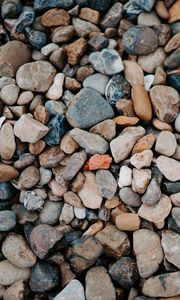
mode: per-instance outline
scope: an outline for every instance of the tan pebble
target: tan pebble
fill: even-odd
[[[108,119],[105,120],[97,124],[92,127],[91,127],[89,131],[91,132],[99,135],[108,141],[111,141],[116,135],[116,126],[115,122],[112,121],[114,120]]]
[[[83,38],[81,38],[70,44],[66,47],[68,58],[68,63],[72,65],[76,65],[80,60],[83,55],[84,55],[87,49],[87,44],[85,39]]]
[[[180,46],[180,32],[176,34],[169,40],[164,49],[166,52],[169,52],[176,49]]]
[[[115,196],[114,195],[111,199],[107,199],[105,203],[105,207],[108,209],[112,209],[118,206],[120,203],[119,197]]]
[[[158,130],[162,130],[173,131],[173,127],[169,124],[165,122],[163,122],[156,118],[155,117],[152,121],[153,126],[157,128]]]
[[[34,94],[30,91],[25,91],[21,93],[18,98],[17,103],[19,105],[24,105],[29,103],[33,100]]]
[[[76,79],[81,82],[85,80],[84,79],[88,77],[94,73],[94,71],[92,67],[90,66],[83,66],[79,68],[78,69],[76,75]]]
[[[9,160],[13,157],[16,147],[15,139],[13,131],[13,128],[11,124],[5,123],[0,130],[0,154],[1,158],[5,160]]]
[[[66,192],[63,196],[64,200],[64,201],[74,207],[79,208],[83,208],[83,207],[82,203],[80,199],[77,195],[77,194],[71,191]]]
[[[24,190],[29,189],[33,187],[38,183],[39,179],[39,171],[36,167],[32,166],[30,166],[26,168],[21,174],[18,181],[18,188]]]
[[[119,116],[113,119],[113,120],[117,125],[126,126],[130,126],[135,125],[139,122],[139,118],[135,117],[121,116]]]
[[[180,192],[170,195],[170,198],[173,204],[174,205],[180,207]]]
[[[137,116],[141,119],[145,121],[150,121],[152,118],[152,111],[150,99],[148,93],[145,89],[145,88],[139,85],[134,85],[132,88],[132,97],[134,109],[136,113]]]
[[[43,25],[47,27],[58,26],[64,26],[69,25],[70,21],[70,16],[65,10],[56,8],[54,8],[49,10],[41,16],[41,21],[42,25]]]
[[[19,172],[12,166],[1,163],[0,164],[0,182],[4,182],[12,180],[18,177],[19,176]]]
[[[140,219],[138,215],[137,214],[129,213],[125,213],[118,215],[116,218],[116,225],[119,230],[126,231],[134,231],[139,229],[140,227]]]
[[[180,20],[180,0],[178,0],[170,7],[169,12],[169,17],[168,22],[171,23],[175,22],[176,21]]]
[[[132,86],[138,84],[143,86],[144,84],[144,76],[142,68],[135,62],[126,60],[123,61],[124,66],[125,70],[124,68],[125,77],[127,80]]]
[[[42,140],[40,140],[35,143],[29,143],[29,149],[30,153],[32,153],[34,155],[39,155],[44,149],[46,145],[46,143]]]
[[[65,77],[63,73],[58,73],[54,78],[53,83],[50,87],[46,94],[46,97],[53,100],[57,100],[61,97],[63,93],[63,89],[64,79]]]
[[[85,8],[82,8],[79,16],[80,18],[95,24],[98,24],[100,20],[100,13],[97,11],[93,9],[87,7],[83,7]]]
[[[146,135],[140,139],[139,140],[135,145],[132,151],[132,156],[135,153],[142,152],[142,151],[151,149],[154,144],[154,143],[156,139],[155,135],[153,134],[150,134]]]
[[[3,296],[3,299],[6,300],[20,300],[25,299],[27,291],[25,284],[23,281],[19,281],[15,283],[9,287],[8,287]]]
[[[97,234],[98,232],[102,230],[103,226],[103,225],[102,221],[97,221],[97,222],[93,224],[89,227],[87,231],[84,232],[83,236],[93,236]]]
[[[25,268],[23,269],[16,266],[12,264],[7,260],[4,260],[0,262],[0,284],[4,286],[9,286],[21,280],[24,281],[29,279],[30,275],[30,268]]]
[[[111,215],[111,220],[114,224],[115,222],[115,220],[118,215],[125,213],[129,213],[129,210],[128,209],[122,201],[120,201],[120,204],[116,207],[113,209],[112,208]]]
[[[73,192],[79,192],[82,188],[84,184],[85,180],[85,177],[83,173],[81,172],[80,171],[72,182],[71,184],[71,188]]]
[[[176,160],[180,160],[180,146],[178,143],[175,151],[172,157],[176,159]]]
[[[52,179],[48,185],[51,189],[53,194],[56,196],[62,197],[63,196],[66,191],[67,193],[67,188],[58,183],[57,181],[53,179],[53,181]]]
[[[139,55],[138,59],[138,63],[145,72],[150,73],[154,73],[157,67],[159,66],[163,67],[163,64],[166,57],[166,53],[165,53],[163,48],[162,47],[158,47],[154,52],[147,55]]]
[[[53,147],[49,147],[42,152],[39,157],[39,160],[41,167],[48,168],[52,168],[58,166],[60,161],[64,158],[65,154],[63,153],[59,147],[60,146],[55,146]]]
[[[132,101],[130,100],[122,99],[116,102],[116,107],[120,114],[121,114],[125,116],[134,117],[135,115],[135,114]]]
[[[153,85],[162,85],[166,83],[166,73],[163,69],[163,68],[159,66],[160,67],[157,67],[155,71],[155,75],[153,83]]]
[[[65,80],[65,88],[71,91],[76,93],[81,89],[81,85],[76,79],[68,77],[66,77]]]
[[[47,124],[47,123],[49,119],[48,109],[44,106],[38,105],[35,110],[34,113],[34,117],[35,119],[43,124]]]
[[[36,94],[31,103],[30,102],[30,106],[29,108],[31,113],[33,113],[38,105],[42,105],[43,107],[44,97],[44,96],[40,94]]]
[[[150,150],[144,150],[143,152],[139,153],[135,153],[130,159],[131,164],[138,169],[140,169],[144,167],[148,167],[150,166],[153,159],[153,152]]]
[[[139,169],[139,170],[134,168],[133,171],[132,187],[133,191],[138,193],[141,194],[145,193],[146,190],[149,183],[151,179],[151,170],[149,169]]]
[[[3,110],[3,116],[7,119],[13,119],[13,115],[10,110],[8,106],[5,106]]]
[[[165,1],[157,1],[155,5],[155,10],[158,16],[163,19],[168,19],[169,17],[169,13],[164,2]]]
[[[27,112],[27,109],[25,105],[21,106],[9,106],[9,108],[13,114],[14,116],[19,118],[20,117]]]
[[[62,139],[60,144],[60,148],[63,152],[67,154],[71,154],[75,152],[79,147],[79,146],[75,140],[68,134],[70,133],[68,133],[64,135]]]

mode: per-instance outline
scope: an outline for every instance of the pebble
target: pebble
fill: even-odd
[[[135,115],[135,114],[132,102],[131,100],[121,99],[122,100],[118,100],[115,104],[116,104],[116,107],[119,113],[125,116],[134,117]]]
[[[91,8],[97,10],[101,12],[105,12],[110,6],[111,5],[111,1],[109,0],[103,0],[99,1],[95,0],[92,0],[89,4]]]
[[[120,169],[119,175],[118,186],[121,188],[128,186],[130,186],[132,182],[132,171],[129,167],[125,166],[122,166]]]
[[[83,87],[86,88],[90,88],[95,90],[101,94],[102,95],[106,94],[105,93],[105,90],[108,82],[109,80],[108,76],[105,75],[100,73],[97,73],[87,77],[83,82]],[[97,84],[98,81],[98,86]]]
[[[172,158],[170,158],[162,155],[158,157],[156,161],[156,164],[158,168],[165,177],[169,180],[175,182],[175,181],[180,180],[180,162]],[[173,171],[176,170],[176,172]]]
[[[54,299],[55,300],[85,300],[85,297],[83,285],[82,286],[81,282],[76,279],[72,279],[67,285]]]
[[[102,155],[96,154],[92,156],[91,156],[89,160],[85,164],[83,169],[87,171],[90,170],[107,169],[109,169],[110,165],[112,161],[112,158],[108,155]]]
[[[41,51],[42,55],[46,56],[50,56],[51,54],[52,53],[60,48],[59,47],[58,45],[53,43],[50,43],[46,45],[47,46],[42,47]]]
[[[33,155],[29,153],[25,153],[21,155],[18,160],[14,163],[14,167],[18,169],[23,169],[28,166],[33,164],[35,160],[35,159],[34,155]]]
[[[149,13],[145,12],[141,12],[143,13],[139,14],[137,21],[138,25],[145,26],[153,27],[153,26],[161,24],[160,20],[156,14],[157,13],[151,12]]]
[[[19,172],[12,166],[4,164],[5,163],[0,163],[0,182],[4,182],[12,180],[18,177],[19,176]]]
[[[154,5],[155,1],[156,0],[145,0],[147,1],[141,0],[136,1],[138,0],[131,0],[131,2],[136,4],[138,7],[139,8],[144,11],[150,12],[152,9]]]
[[[169,13],[165,3],[163,2],[165,1],[157,1],[155,5],[155,8],[156,12],[160,18],[164,19],[168,19],[169,17]]]
[[[46,94],[46,97],[53,100],[57,100],[62,96],[63,92],[64,75],[65,74],[59,73],[54,77],[54,79],[53,83],[49,89]]]
[[[35,254],[31,251],[27,243],[23,237],[21,235],[13,233],[10,233],[3,242],[2,247],[2,252],[5,258],[14,265],[20,268],[28,268],[33,266],[36,262],[36,258]]]
[[[151,179],[151,170],[149,169],[133,169],[133,173],[132,186],[133,191],[139,193],[139,194],[143,194],[146,190],[149,183]]]
[[[171,273],[166,273],[159,275],[157,275],[148,279],[147,279],[143,285],[143,289],[142,290],[143,294],[148,296],[151,297],[171,297],[178,296],[180,293],[179,280],[180,276],[180,272],[175,272]]]
[[[85,39],[83,38],[81,38],[76,41],[70,44],[65,48],[67,52],[68,59],[68,63],[72,65],[76,65],[80,61],[82,57],[85,53],[87,49],[87,44]]]
[[[139,194],[133,191],[131,187],[124,187],[120,189],[119,194],[120,199],[126,204],[130,206],[137,207],[139,207],[141,205],[141,201],[140,196]]]
[[[76,95],[73,100],[67,111],[66,116],[66,117],[68,121],[72,127],[76,127],[84,129],[92,126],[106,119],[113,118],[114,114],[113,110],[109,103],[96,91],[92,89],[88,88],[84,88],[77,94]]]
[[[81,152],[77,152],[72,155],[70,159],[63,172],[62,176],[64,180],[69,181],[73,179],[82,167],[84,164],[86,160],[87,156],[86,152],[83,150],[79,151]]]
[[[59,284],[59,271],[57,267],[52,265],[47,262],[43,261],[39,261],[32,269],[29,283],[30,287],[33,292],[43,292],[48,291],[55,287]]]
[[[150,99],[148,93],[143,86],[138,85],[134,85],[132,88],[132,99],[135,112],[137,116],[141,119],[145,121],[150,121],[152,118],[152,111]]]
[[[158,202],[152,206],[150,206],[146,204],[143,203],[139,209],[138,211],[138,215],[142,218],[156,224],[163,222],[165,219],[169,214],[172,206],[170,198],[167,196],[162,194]]]
[[[43,61],[35,61],[37,62],[33,62],[22,65],[18,70],[16,74],[16,80],[18,85],[21,89],[38,92],[46,92],[49,88],[51,85],[56,74],[56,70],[55,69],[49,62]]]
[[[162,47],[158,47],[154,52],[147,55],[139,55],[138,59],[138,63],[145,72],[150,73],[155,73],[156,68],[160,66],[161,67],[162,67],[166,57],[166,55]]]
[[[109,81],[106,87],[105,94],[106,98],[110,103],[111,105],[115,105],[118,100],[122,98],[128,99],[130,96],[130,86],[128,82],[123,76],[118,74],[119,75],[114,75]]]
[[[18,98],[19,92],[19,87],[14,84],[9,84],[11,85],[7,85],[2,88],[0,94],[1,100],[7,105],[11,105],[15,104]]]
[[[58,232],[55,228],[49,225],[45,224],[41,224],[34,227],[31,232],[29,238],[31,248],[38,258],[39,257],[40,259],[44,259],[48,253],[50,249],[54,246],[56,242],[60,240],[62,238],[62,234]]]
[[[13,211],[9,210],[2,210],[4,211],[0,211],[0,232],[5,232],[15,228],[17,220],[16,219],[16,215]]]
[[[4,76],[0,78],[0,91],[4,86],[8,85],[15,84],[15,79],[8,77]]]
[[[107,119],[90,128],[89,132],[97,134],[104,138],[105,140],[110,141],[115,137],[116,133],[116,125],[114,121],[110,119]]]
[[[137,214],[129,213],[123,213],[119,215],[118,215],[115,220],[117,228],[122,231],[134,231],[139,229],[140,225],[140,219],[138,215]]]
[[[0,284],[3,286],[9,286],[21,280],[24,281],[29,279],[30,275],[30,268],[25,268],[23,269],[16,266],[7,260],[2,260],[0,263]]]
[[[67,26],[63,26],[55,28],[52,34],[52,42],[56,44],[60,44],[65,43],[71,40],[73,36],[74,32],[74,27],[71,25]]]
[[[25,26],[25,31],[27,39],[29,43],[33,48],[37,50],[41,50],[41,48],[45,46],[48,42],[48,36],[43,32],[38,30],[34,30],[27,26],[26,28]]]
[[[173,50],[177,49],[180,45],[180,33],[175,34],[170,40],[169,40],[164,49],[166,53],[167,52],[171,52]]]
[[[135,260],[133,258],[127,257],[122,257],[113,264],[112,265],[109,270],[110,275],[121,287],[125,289],[129,289],[133,286],[134,286],[137,281],[138,277],[138,272]]]
[[[180,242],[180,238],[179,234],[176,233],[172,231],[168,230],[164,230],[162,233],[162,241],[161,241],[164,253],[167,260],[171,263],[178,268],[180,268],[180,263],[179,250],[178,246]]]
[[[79,208],[79,209],[83,208],[83,207],[82,203],[80,199],[77,195],[77,194],[71,191],[69,191],[63,195],[64,199],[65,202],[71,205],[75,208]]]
[[[180,2],[179,0],[175,2],[169,9],[169,17],[168,21],[169,23],[173,23],[179,20],[180,12]]]
[[[46,200],[44,206],[39,215],[39,219],[41,223],[50,225],[54,225],[58,222],[59,218],[62,208],[62,203],[60,202],[56,202],[48,200]]]
[[[66,108],[64,104],[60,101],[48,100],[45,104],[45,106],[48,110],[49,117],[50,116],[62,115],[66,112]]]
[[[179,133],[180,133],[180,114],[178,114],[176,119],[175,120],[175,125],[174,123],[176,131]]]
[[[151,74],[147,75],[144,77],[144,84],[145,90],[149,92],[151,87],[152,87],[154,80],[154,78],[155,76]]]
[[[127,60],[124,60],[123,62],[125,70],[124,68],[124,72],[126,80],[132,85],[130,86],[139,85],[143,86],[144,84],[144,76],[142,68],[135,62]]]
[[[83,38],[87,36],[92,32],[98,32],[100,31],[98,27],[90,22],[82,20],[78,18],[73,17],[72,23],[78,36]]]
[[[115,194],[117,189],[117,183],[114,177],[110,171],[108,170],[98,170],[96,173],[96,180],[98,188],[102,196],[103,197],[107,199],[111,199]]]
[[[53,146],[55,147],[50,147],[44,150],[39,156],[39,160],[41,167],[46,168],[52,168],[58,166],[60,161],[64,158],[65,155],[64,154],[60,149],[59,146]],[[48,177],[49,179],[49,174]]]
[[[172,87],[175,88],[179,93],[180,91],[180,86],[179,79],[179,75],[169,75],[167,79],[167,84]]]
[[[131,155],[130,162],[135,168],[140,169],[144,167],[148,167],[150,166],[153,159],[153,152],[150,150],[145,150],[140,153],[135,153],[132,157]]]
[[[14,30],[19,33],[20,33],[24,32],[25,28],[27,27],[25,26],[30,26],[34,21],[35,17],[35,13],[33,9],[27,9],[29,10],[24,10],[19,16],[16,22]]]
[[[8,287],[3,295],[4,300],[17,300],[21,298],[26,296],[26,287],[23,281],[19,281],[15,283],[12,286]]]
[[[31,52],[28,46],[25,44],[19,41],[10,41],[4,45],[0,47],[0,76],[14,77],[19,67],[27,63],[31,60]],[[8,64],[4,63],[8,61]]]
[[[41,18],[41,22],[43,26],[48,27],[64,26],[69,25],[70,21],[70,17],[68,13],[63,9],[54,8],[49,10],[45,13],[43,14]]]
[[[44,200],[38,195],[33,191],[29,191],[25,192],[25,193],[23,197],[23,201],[24,207],[28,210],[38,210],[42,209],[42,208],[44,204]]]
[[[108,11],[103,18],[100,24],[103,30],[107,29],[108,28],[115,28],[119,23],[122,17],[123,9],[123,5],[120,3],[115,3]]]
[[[20,175],[18,182],[18,188],[24,190],[29,189],[33,187],[38,183],[39,179],[39,170],[34,166],[30,166],[23,170],[23,171]]]
[[[113,75],[119,73],[124,70],[124,68],[122,60],[119,54],[116,50],[112,49],[104,49],[100,52],[94,52],[89,55],[89,60],[93,68],[97,71],[103,74],[109,75]]]
[[[101,204],[103,199],[98,187],[96,180],[96,177],[94,173],[89,171],[85,171],[84,173],[85,177],[85,181],[82,187],[78,193],[78,195],[80,198],[82,202],[85,207],[93,209],[97,209],[101,207]]]
[[[155,151],[159,152],[161,154],[168,156],[172,156],[175,152],[177,146],[177,142],[175,137],[174,134],[168,131],[161,131],[156,141],[155,147]],[[167,142],[168,140],[168,144]]]
[[[180,207],[180,193],[175,193],[171,195],[170,194],[170,198],[171,200],[173,205]]]
[[[166,59],[164,62],[164,64],[167,68],[173,70],[171,69],[175,69],[179,67],[180,61],[179,57],[180,51],[180,47],[178,48],[168,57]]]
[[[139,121],[139,118],[135,117],[121,116],[119,116],[113,119],[116,124],[120,126],[124,126],[123,127],[136,125]]]
[[[60,147],[63,152],[67,154],[71,154],[75,152],[79,147],[79,146],[74,139],[70,136],[69,132],[65,134],[62,139],[60,143]]]
[[[1,182],[0,185],[0,199],[3,200],[7,200],[15,196],[17,191],[13,185],[8,181],[9,182]]]
[[[110,300],[114,300],[116,299],[115,290],[110,277],[105,268],[106,267],[101,266],[97,266],[92,268],[86,273],[85,284],[86,282],[86,299],[89,300],[99,299]]]
[[[148,205],[153,205],[157,203],[161,196],[161,190],[159,185],[156,179],[157,178],[152,178],[152,179],[149,184],[146,191],[142,197],[141,200],[142,202]]]
[[[60,144],[60,142],[62,138],[67,131],[68,130],[67,123],[66,119],[64,115],[57,115],[51,119],[47,124],[47,126],[49,129],[49,130],[48,134],[44,137],[44,141],[45,141],[47,145],[52,146]]]
[[[179,207],[173,207],[172,211],[172,215],[173,219],[178,227],[180,227],[180,216],[179,218],[180,214],[179,215],[180,210]]]
[[[74,129],[70,131],[70,134],[73,139],[83,148],[84,148],[87,153],[92,154],[104,154],[107,152],[108,148],[108,143],[99,135],[93,133],[87,132],[83,130],[78,128],[74,128]]]
[[[157,85],[164,85],[166,82],[166,74],[162,67],[158,66],[155,71],[153,84],[154,86]]]
[[[24,105],[29,103],[33,100],[34,96],[34,94],[30,91],[24,91],[26,92],[22,92],[19,96],[17,102],[18,105]]]
[[[66,225],[70,223],[73,219],[74,217],[74,213],[73,206],[72,206],[67,203],[65,203],[62,209],[62,211],[60,215],[59,222],[60,220],[60,225]]]
[[[163,259],[163,252],[161,244],[160,238],[157,233],[154,232],[148,229],[141,229],[139,230],[134,232],[133,235],[133,250],[136,256],[137,261],[137,265],[139,273],[142,278],[147,278],[154,274],[159,268],[160,265]]]
[[[171,35],[170,32],[170,27],[166,24],[159,24],[161,25],[157,25],[153,27],[153,29],[155,32],[158,38],[158,40],[159,46],[163,46],[166,45],[169,40]]]
[[[35,143],[47,134],[49,130],[49,128],[38,121],[32,118],[30,114],[23,114],[16,122],[14,128],[14,133],[22,142]],[[23,128],[24,130],[21,129]]]
[[[97,25],[99,23],[100,17],[100,13],[97,11],[87,7],[83,7],[82,9],[81,7],[80,15],[79,15],[81,19],[85,20]]]
[[[80,208],[74,207],[74,214],[77,219],[82,220],[86,218],[86,209],[84,208]]]
[[[94,237],[82,237],[81,239],[75,240],[77,242],[69,249],[67,257],[75,273],[79,274],[81,273],[92,266],[97,260],[102,253],[103,252],[103,248],[100,242]]]
[[[155,51],[155,50],[158,46],[158,41],[157,36],[153,30],[147,26],[145,26],[138,25],[130,28],[124,33],[122,42],[125,50],[128,54],[137,55],[146,55],[151,53]]]
[[[40,0],[35,0],[34,3],[34,9],[38,11],[39,11],[52,8],[57,7],[57,8],[59,7],[65,9],[71,9],[73,5],[74,1],[72,0],[68,0],[68,2],[64,0],[49,0],[51,1],[43,0],[44,1]]]
[[[22,5],[21,1],[17,0],[18,1],[13,1],[5,0],[4,2],[3,0],[2,7],[2,12],[3,18],[17,18],[21,12],[22,10]]]
[[[172,125],[171,125],[168,123],[160,121],[158,118],[154,118],[152,121],[153,126],[159,130],[164,131],[173,131],[173,129]]]
[[[21,204],[14,204],[12,207],[12,209],[17,216],[18,223],[21,225],[25,225],[25,224],[29,223],[29,224],[34,222],[37,221],[38,217],[38,213],[34,211],[27,211],[27,209]]]
[[[178,93],[174,88],[167,86],[159,85],[155,85],[150,91],[150,95],[152,106],[153,104],[154,111],[157,116],[161,121],[170,123],[170,122],[174,121],[178,114],[180,102]]]
[[[0,141],[1,139],[0,148],[0,154],[1,158],[5,160],[9,160],[13,157],[16,147],[15,139],[13,131],[13,128],[11,124],[6,123],[1,127],[0,132]]]
[[[127,158],[136,142],[145,134],[145,131],[143,127],[139,126],[135,127],[130,127],[123,129],[123,130],[119,136],[111,141],[110,144],[110,148],[114,159],[116,163],[118,163],[123,160]]]

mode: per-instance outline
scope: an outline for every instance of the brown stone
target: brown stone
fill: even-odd
[[[58,146],[53,146],[55,147],[50,147],[46,149],[40,154],[39,159],[39,160],[41,167],[48,168],[50,168],[58,166],[60,161],[65,157],[65,155]]]
[[[123,62],[125,69],[124,71],[125,75],[125,76],[128,81],[132,86],[135,85],[139,85],[144,86],[144,76],[142,68],[135,62],[126,60],[123,61]]]
[[[169,17],[168,22],[171,23],[175,22],[179,20],[180,20],[180,0],[178,0],[170,7],[169,12]]]
[[[42,15],[41,20],[42,25],[47,27],[60,26],[64,26],[69,25],[70,21],[70,16],[65,10],[56,8],[54,8],[47,11],[47,12]]]
[[[60,70],[62,70],[64,67],[66,63],[67,58],[66,55],[66,50],[65,52],[64,48],[60,47],[59,49],[53,51],[49,58],[49,61],[53,64]]]
[[[87,49],[87,44],[85,39],[83,38],[81,38],[76,41],[70,44],[66,47],[68,58],[68,63],[72,64],[70,65],[75,65],[79,62],[81,58],[85,53]]]
[[[61,141],[60,146],[61,150],[65,153],[67,154],[71,154],[75,152],[79,147],[79,146],[75,140],[68,134],[70,133],[68,133],[64,135]]]
[[[120,114],[121,114],[125,116],[134,117],[135,115],[135,114],[132,101],[130,100],[122,99],[116,102],[116,107]]]
[[[144,87],[143,87],[140,85],[134,85],[132,88],[132,97],[134,109],[137,116],[141,119],[145,121],[150,121],[152,118],[152,111],[150,99],[148,94]]]
[[[121,116],[119,116],[113,119],[113,120],[117,125],[124,126],[130,126],[135,125],[139,122],[139,118],[135,117]]]
[[[92,224],[84,233],[83,236],[93,236],[103,229],[103,225],[102,221],[97,221],[97,222]]]
[[[164,49],[166,52],[169,52],[176,49],[180,46],[180,33],[175,34],[170,40],[169,40]]]
[[[166,57],[166,53],[165,53],[163,48],[162,47],[158,47],[154,52],[147,55],[140,55],[138,58],[138,63],[145,72],[150,73],[154,73],[157,67],[159,66],[163,67],[163,64]]]
[[[74,27],[71,25],[67,26],[63,26],[55,28],[52,34],[52,42],[55,43],[65,43],[71,40],[74,34]]]
[[[90,66],[83,66],[79,68],[78,69],[76,75],[76,79],[81,82],[85,80],[85,78],[86,78],[93,74],[94,72],[93,68]]]
[[[82,202],[81,201],[77,194],[71,191],[66,192],[63,196],[64,200],[64,201],[74,207],[81,208],[83,208]]]
[[[169,17],[169,13],[165,4],[164,1],[157,1],[155,5],[155,10],[159,17],[163,19],[168,19]]]
[[[95,24],[98,24],[100,20],[100,13],[97,11],[93,9],[87,7],[83,7],[85,8],[82,8],[79,16],[80,18]]]
[[[16,147],[15,139],[13,131],[13,129],[12,125],[6,123],[1,127],[0,132],[0,154],[1,158],[5,160],[9,160],[13,157]]]
[[[73,93],[77,93],[81,88],[81,84],[74,78],[66,77],[65,80],[65,88],[73,92]]]
[[[4,182],[12,180],[18,177],[19,176],[19,172],[12,166],[1,163],[0,164],[0,182]]]
[[[116,133],[116,126],[114,121],[110,119],[107,119],[101,122],[96,125],[93,126],[89,131],[91,132],[99,135],[108,141],[110,141],[115,137]]]
[[[71,184],[71,188],[73,192],[79,192],[82,188],[84,184],[85,180],[85,177],[83,173],[81,172],[80,171],[72,182]]]
[[[81,152],[77,152],[72,155],[66,167],[63,172],[62,177],[63,175],[64,180],[68,181],[72,180],[82,167],[84,164],[86,160],[87,156],[86,152],[83,150],[79,151]]]
[[[24,190],[29,189],[33,187],[38,183],[39,179],[39,171],[36,167],[32,166],[29,166],[22,172],[19,178],[18,185],[19,188]]]
[[[151,179],[151,170],[149,169],[141,169],[139,170],[134,168],[133,171],[132,187],[133,191],[139,193],[139,194],[143,194],[146,190],[149,183]]]
[[[49,119],[49,115],[48,110],[45,106],[38,105],[35,110],[34,113],[34,117],[35,119],[43,124],[47,124]]]
[[[116,225],[119,230],[126,231],[134,231],[139,229],[140,225],[140,219],[138,215],[137,214],[129,213],[122,213],[116,217]]]
[[[152,121],[153,126],[159,130],[173,131],[173,127],[169,124],[165,122],[163,122],[156,118],[155,117]]]
[[[25,283],[23,281],[19,281],[15,283],[9,287],[7,289],[4,293],[3,295],[3,299],[6,300],[18,300],[22,299],[26,297],[27,291]]]
[[[158,66],[155,71],[155,75],[153,83],[153,85],[164,85],[166,82],[166,73],[163,69],[162,67]]]
[[[46,145],[46,143],[42,140],[40,140],[35,143],[29,143],[29,151],[34,155],[39,155],[44,149]]]
[[[132,155],[139,152],[144,152],[142,151],[151,149],[156,139],[155,135],[151,133],[147,135],[146,135],[140,139],[139,140],[135,145],[132,151]]]

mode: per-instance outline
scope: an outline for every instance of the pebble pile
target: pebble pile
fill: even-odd
[[[180,0],[27,0],[1,0],[0,33],[0,299],[13,300],[180,300],[180,89]]]

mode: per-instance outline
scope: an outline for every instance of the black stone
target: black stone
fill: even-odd
[[[180,21],[176,21],[178,22],[175,22],[172,24],[170,26],[171,31],[171,35],[174,35],[180,32]]]
[[[0,200],[7,200],[15,196],[17,192],[17,191],[13,185],[9,182],[0,182]]]
[[[109,43],[109,39],[104,36],[98,34],[98,35],[93,36],[88,42],[88,43],[92,49],[92,50],[97,51],[101,51],[102,49],[107,47]]]
[[[68,130],[67,122],[65,116],[61,115],[56,115],[55,117],[48,122],[46,126],[49,128],[49,132],[48,133],[45,137],[44,139],[46,143],[50,146],[57,145],[59,144],[62,138]]]
[[[80,6],[81,7],[87,7],[88,5],[88,0],[76,0],[76,4]]]
[[[32,269],[30,280],[30,283],[29,281],[31,291],[36,292],[43,292],[51,290],[53,288],[59,284],[59,280],[60,280],[59,276],[59,272],[57,267],[55,266],[53,266],[49,263],[42,261],[41,262],[37,262],[36,264]]]
[[[24,31],[25,27],[31,25],[33,23],[35,16],[35,12],[32,10],[28,10],[23,12],[22,12],[17,21],[15,25],[15,31],[20,33]]]
[[[82,234],[80,231],[70,231],[72,232],[65,233],[63,237],[57,244],[57,245],[56,249],[60,250],[61,249],[67,248],[68,246],[73,245],[73,241],[77,240],[77,239],[81,238]]]
[[[166,84],[174,88],[180,93],[180,75],[169,75],[167,78],[167,80]]]
[[[11,205],[10,201],[6,200],[2,201],[0,201],[0,211],[7,210],[9,210],[11,206]]]
[[[112,1],[110,0],[88,0],[89,6],[93,9],[97,10],[101,12],[105,12],[110,6]]]
[[[176,193],[180,192],[180,181],[172,182],[168,181],[164,181],[162,185],[162,193],[170,195]]]
[[[61,8],[68,9],[72,8],[75,3],[75,1],[73,0],[35,0],[34,3],[34,9],[37,10],[43,10],[58,7],[56,8]]]
[[[32,47],[38,50],[42,50],[40,49],[45,46],[48,42],[48,38],[46,34],[44,32],[32,30],[31,28],[27,26],[25,29],[26,36],[28,40],[28,41]]]

